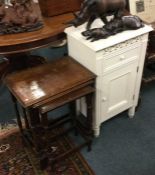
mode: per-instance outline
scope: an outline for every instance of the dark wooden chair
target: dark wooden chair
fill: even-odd
[[[70,155],[81,148],[87,145],[89,150],[91,150],[91,146],[93,135],[92,127],[93,113],[93,107],[95,75],[86,69],[78,63],[69,57],[65,57],[56,61],[37,67],[33,68],[9,75],[6,77],[5,82],[11,93],[17,115],[17,119],[24,143],[31,146],[38,157],[40,162],[41,169],[47,168],[48,162],[52,165],[58,161],[69,156]],[[55,140],[59,139],[70,131],[78,132],[84,139],[84,142],[76,146],[64,153],[56,157],[52,156],[51,145]],[[69,104],[70,108],[70,114],[51,120],[47,117],[47,113],[65,104]],[[81,98],[85,96],[87,105],[87,117],[77,116],[76,111],[76,100]],[[25,127],[23,127],[20,116],[17,101],[22,105],[23,111],[24,116],[23,116],[25,123]],[[50,133],[57,130],[55,128],[62,128],[60,132],[53,134]],[[69,127],[61,127],[68,122]]]
[[[143,83],[149,83],[155,80],[155,30],[152,30],[154,31],[150,32],[149,37],[148,47],[146,56],[145,65],[144,73],[143,78]],[[150,24],[153,25],[151,26],[155,29],[155,22],[154,22]]]

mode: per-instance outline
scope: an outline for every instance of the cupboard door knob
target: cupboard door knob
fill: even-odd
[[[104,97],[102,98],[102,102],[104,102],[108,100],[106,99],[108,98]]]

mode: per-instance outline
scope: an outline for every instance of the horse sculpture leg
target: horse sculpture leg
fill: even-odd
[[[101,21],[102,20],[105,25],[106,23],[107,25],[108,21],[105,15],[103,13],[100,17]]]
[[[114,15],[115,18],[121,18],[122,17],[124,13],[122,9],[117,11],[116,12]]]
[[[86,30],[89,30],[91,26],[91,25],[97,17],[96,15],[92,15],[89,19],[86,27]]]

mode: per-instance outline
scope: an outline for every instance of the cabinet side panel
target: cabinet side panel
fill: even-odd
[[[73,57],[76,60],[84,66],[94,73],[98,75],[98,72],[96,68],[96,62],[95,53],[92,51],[87,47],[77,40],[72,37],[73,36],[68,36],[68,44],[69,56]]]
[[[134,106],[137,106],[139,97],[139,93],[141,85],[143,71],[145,58],[146,54],[146,52],[148,41],[148,34],[144,34],[146,35],[143,35],[141,47],[141,51],[139,56],[139,60],[138,67],[139,67],[137,75],[137,79],[135,89],[135,95]]]

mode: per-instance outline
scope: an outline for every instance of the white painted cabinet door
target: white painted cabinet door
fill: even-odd
[[[122,65],[121,67],[102,77],[102,89],[101,106],[101,110],[102,122],[110,118],[127,109],[131,106],[133,105],[134,94],[135,88],[136,79],[137,75],[137,72],[138,60],[127,65]]]

